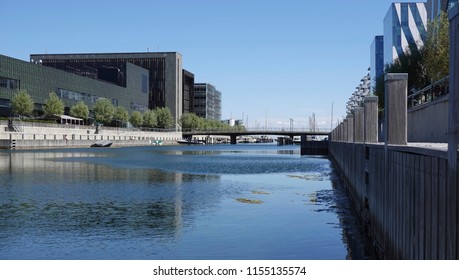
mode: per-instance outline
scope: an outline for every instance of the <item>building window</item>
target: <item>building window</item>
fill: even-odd
[[[18,90],[20,89],[20,82],[19,80],[2,77],[0,77],[0,87],[9,89]]]

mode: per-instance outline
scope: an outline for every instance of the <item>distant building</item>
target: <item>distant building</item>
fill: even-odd
[[[124,84],[120,85],[77,75],[53,68],[0,55],[0,115],[6,117],[11,116],[11,100],[16,93],[21,90],[26,90],[32,98],[35,104],[35,111],[41,111],[45,102],[49,97],[49,92],[55,92],[64,102],[66,113],[68,113],[71,106],[82,100],[91,110],[96,100],[100,98],[108,98],[116,106],[123,106],[129,111],[148,108],[148,96],[149,86],[147,82],[149,75],[149,71],[128,62],[119,63],[124,70]]]
[[[376,79],[377,79],[384,74],[384,37],[382,36],[375,36],[375,37],[371,45],[370,54],[371,59],[370,66],[371,91],[373,91],[375,87]]]
[[[194,93],[194,113],[199,116],[208,119],[221,120],[221,92],[216,89],[213,85],[206,83],[197,83],[194,87],[195,92]]]
[[[195,80],[194,78],[194,74],[184,69],[183,72],[183,99],[182,103],[183,103],[182,107],[183,107],[182,113],[189,113],[193,112],[194,108],[194,84]]]
[[[75,54],[35,54],[30,56],[31,62],[37,63],[89,78],[103,80],[116,85],[123,87],[127,86],[126,73],[126,63],[134,64],[147,70],[150,73],[141,77],[142,90],[148,84],[148,95],[149,99],[148,106],[151,109],[162,107],[168,107],[175,119],[175,124],[178,128],[178,121],[183,111],[183,86],[182,55],[176,52],[148,52],[144,53],[97,53]]]
[[[416,2],[418,3],[392,3],[384,19],[384,65],[393,63],[397,59],[404,53],[410,44],[414,44],[419,48],[423,46],[426,34],[427,22],[427,16],[426,3]]]

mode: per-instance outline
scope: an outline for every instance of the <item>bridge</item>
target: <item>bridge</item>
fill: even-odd
[[[236,144],[236,139],[238,136],[249,135],[269,135],[286,136],[292,138],[295,136],[328,136],[330,132],[328,131],[321,131],[299,130],[271,129],[252,129],[238,130],[234,129],[224,130],[194,130],[183,130],[182,134],[184,138],[191,138],[197,135],[214,135],[229,136],[232,144]]]

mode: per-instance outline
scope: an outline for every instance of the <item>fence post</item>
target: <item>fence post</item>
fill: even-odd
[[[354,142],[354,116],[352,114],[348,114],[347,117],[348,123],[347,121],[348,127],[348,132],[347,137],[348,135],[347,142],[352,143]]]
[[[385,78],[385,144],[403,145],[407,145],[407,98],[408,74],[404,73],[386,73]]]
[[[342,141],[344,142],[348,142],[348,120],[347,118],[343,120],[343,127],[342,131],[343,131],[342,137]]]
[[[449,10],[449,30],[450,38],[449,89],[449,129],[448,135],[449,139],[448,144],[448,193],[447,204],[451,206],[454,205],[457,211],[450,211],[453,213],[448,213],[447,220],[448,224],[456,225],[455,229],[451,228],[452,231],[448,230],[447,239],[447,243],[452,245],[454,242],[456,246],[450,246],[450,251],[447,252],[447,258],[454,259],[459,259],[459,238],[458,234],[459,218],[459,209],[458,204],[459,198],[459,194],[457,182],[457,156],[459,135],[458,124],[459,126],[458,113],[459,100],[457,96],[459,90],[459,17],[459,4],[457,3]]]
[[[363,117],[364,112],[364,108],[362,107],[355,107],[354,110],[354,142],[359,142],[359,143],[363,142],[364,138],[364,115]]]
[[[366,96],[364,99],[364,143],[377,143],[378,141],[378,96]]]

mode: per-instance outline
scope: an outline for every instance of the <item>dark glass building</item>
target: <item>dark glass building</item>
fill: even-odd
[[[182,105],[184,100],[182,95],[183,89],[182,55],[176,52],[147,52],[145,53],[99,53],[77,54],[34,54],[30,56],[31,62],[58,69],[92,79],[102,80],[123,87],[127,85],[126,72],[126,63],[134,64],[149,71],[149,75],[142,76],[142,90],[147,89],[149,98],[148,105],[150,109],[164,107],[168,107],[176,121],[176,125],[183,111]]]
[[[216,89],[213,85],[206,83],[195,83],[194,108],[194,113],[199,116],[208,119],[221,120],[221,92]]]
[[[194,74],[184,69],[183,72],[183,113],[189,113],[193,112],[194,106]]]
[[[70,107],[80,101],[84,101],[91,111],[93,105],[98,98],[109,98],[115,106],[122,106],[129,111],[138,110],[144,110],[148,108],[148,100],[149,84],[146,82],[149,78],[149,71],[143,68],[128,62],[119,63],[119,67],[123,69],[121,76],[117,70],[107,68],[107,71],[102,74],[105,77],[117,77],[124,82],[119,84],[115,81],[100,80],[95,77],[88,78],[84,75],[77,75],[49,67],[41,65],[34,60],[32,63],[0,55],[0,115],[5,116],[11,116],[11,100],[16,93],[20,90],[26,90],[33,99],[37,111],[41,111],[43,105],[48,98],[50,92],[54,92],[63,100],[67,114]],[[93,69],[88,69],[87,74],[89,75]]]

